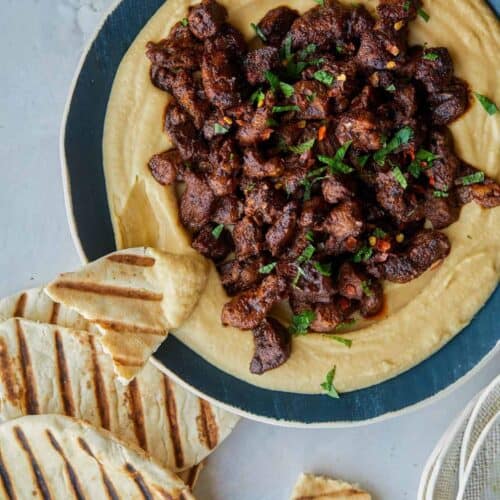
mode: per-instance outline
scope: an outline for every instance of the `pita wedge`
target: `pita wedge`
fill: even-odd
[[[186,500],[194,498],[189,489],[177,476],[159,465],[138,449],[130,448],[106,431],[97,429],[82,421],[64,416],[46,415],[42,416],[28,416],[0,425],[0,441],[1,473],[0,488],[3,498],[23,498],[64,499],[72,498],[83,499],[161,499]]]
[[[231,431],[239,418],[214,406],[191,394],[173,382],[150,362],[127,387],[118,381],[109,355],[103,351],[97,336],[91,333],[17,318],[12,318],[0,324],[0,421],[7,421],[29,414],[60,414],[84,420],[95,426],[108,430],[125,442],[141,448],[148,453],[160,464],[176,471],[184,470],[196,465],[212,452]]]
[[[340,480],[336,480],[323,476],[317,476],[310,474],[301,474],[296,484],[292,493],[291,500],[371,500],[371,495],[355,486]]]
[[[97,326],[102,332],[102,344],[105,350],[110,353],[118,375],[127,382],[133,379],[167,336],[169,329],[177,328],[189,317],[206,285],[208,274],[208,262],[196,253],[185,255],[168,254],[148,247],[125,250],[113,253],[87,265],[79,271],[62,274],[46,288],[46,292],[53,300],[74,310]]]

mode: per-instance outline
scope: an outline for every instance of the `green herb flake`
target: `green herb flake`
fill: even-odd
[[[483,95],[476,92],[474,92],[474,95],[479,102],[489,115],[493,116],[497,113],[499,109],[497,105],[487,97]]]
[[[439,58],[439,55],[436,53],[432,52],[428,52],[422,56],[424,60],[435,61]]]
[[[352,340],[340,336],[334,335],[325,335],[326,337],[330,339],[338,342],[343,344],[349,348],[351,348],[352,344]]]
[[[336,153],[333,157],[322,155],[318,155],[317,159],[322,163],[326,164],[329,168],[331,173],[351,173],[354,169],[348,165],[343,162],[347,152],[353,141],[347,141],[338,149]]]
[[[422,148],[417,151],[416,155],[416,159],[420,161],[425,161],[423,162],[431,163],[437,159],[439,158],[439,156],[434,154],[433,153]]]
[[[408,183],[406,178],[399,167],[397,166],[393,168],[392,173],[393,176],[398,182],[403,189],[405,189],[408,187]]]
[[[373,249],[372,248],[367,246],[363,246],[362,248],[355,253],[353,257],[353,261],[356,263],[360,263],[361,262],[366,261],[371,257],[373,253]]]
[[[270,71],[265,71],[264,75],[266,79],[269,83],[273,91],[278,91],[280,87],[280,81],[279,77],[272,72]]]
[[[189,24],[189,22],[187,18],[183,18],[181,21],[182,26],[187,27]]]
[[[447,198],[449,195],[449,193],[445,191],[438,190],[434,190],[433,192],[433,196],[437,198]]]
[[[284,82],[280,82],[279,85],[282,92],[285,97],[290,98],[294,93],[294,88],[293,86],[289,84]]]
[[[358,164],[363,168],[364,168],[370,157],[369,153],[365,155],[359,156],[357,159]]]
[[[272,108],[272,112],[275,113],[282,113],[294,111],[294,112],[299,111],[300,111],[300,108],[296,105],[287,105],[283,106],[275,106]]]
[[[254,23],[251,23],[251,27],[252,27],[256,34],[261,40],[265,42],[267,41],[267,37],[265,35],[262,31],[260,27]]]
[[[347,320],[338,324],[335,329],[336,331],[341,329],[344,328],[352,326],[356,323],[356,320],[354,319],[349,319],[351,320]]]
[[[373,234],[376,238],[385,238],[387,235],[387,233],[383,230],[382,229],[377,227],[377,228],[374,229]]]
[[[261,267],[258,272],[261,274],[270,274],[275,268],[277,264],[277,262],[273,262],[269,264]]]
[[[338,44],[337,43],[335,48],[337,53],[338,54],[342,54],[344,51],[344,47],[342,45]]]
[[[292,282],[292,286],[296,288],[299,281],[301,276],[305,276],[305,273],[303,269],[299,266],[297,266],[297,273]]]
[[[425,10],[420,8],[419,10],[418,8],[418,15],[426,22],[428,22],[430,18],[430,16]]]
[[[367,297],[371,297],[373,294],[373,292],[370,287],[371,283],[370,279],[366,281],[362,281],[361,286],[364,293]]]
[[[307,262],[311,259],[314,254],[316,250],[314,246],[310,243],[304,250],[297,260],[297,263],[301,264]]]
[[[221,135],[225,134],[229,132],[229,128],[227,128],[223,126],[218,123],[215,123],[214,128],[214,133],[217,135]]]
[[[294,146],[290,146],[289,149],[292,152],[298,154],[302,154],[308,151],[313,148],[314,145],[316,140],[315,138],[301,144]]]
[[[323,383],[321,383],[321,387],[325,392],[326,395],[335,399],[339,399],[340,397],[334,385],[334,381],[336,369],[336,366],[334,366],[333,369],[328,372]]]
[[[403,7],[404,11],[408,12],[411,4],[410,0],[407,0],[403,5]]]
[[[278,121],[272,118],[268,118],[266,121],[266,125],[269,127],[275,127],[279,125]]]
[[[323,264],[319,262],[314,262],[313,267],[323,276],[330,277],[332,274],[332,264],[330,263]]]
[[[484,182],[485,178],[485,176],[484,172],[479,171],[472,174],[465,176],[459,178],[458,180],[462,185],[466,186],[470,185]]]
[[[316,3],[321,6],[324,7],[325,5],[325,0],[314,0],[315,2]]]
[[[314,234],[312,230],[308,230],[306,233],[305,237],[307,241],[312,242],[314,242]]]
[[[413,160],[408,167],[408,171],[415,179],[419,178],[422,172],[422,169],[420,165],[420,162]]]
[[[312,311],[304,311],[300,314],[292,316],[292,323],[289,329],[290,333],[298,336],[306,334],[310,326],[316,317],[315,313]]]
[[[323,70],[319,70],[314,73],[313,77],[318,81],[329,87],[331,87],[333,84],[335,80],[335,76],[331,73],[327,71]]]
[[[301,50],[298,55],[299,60],[303,60],[305,59],[309,56],[316,52],[317,48],[317,44],[312,43],[308,45],[307,45],[305,49]]]
[[[309,95],[306,95],[306,98],[309,103],[312,103],[316,98],[318,93],[314,92]]]
[[[394,84],[391,84],[384,88],[388,92],[395,92],[396,90],[396,88]]]
[[[259,88],[255,91],[254,91],[250,97],[250,101],[251,103],[259,105],[264,102],[265,98],[265,94],[262,89],[263,88]]]
[[[374,154],[373,158],[380,166],[384,165],[387,155],[393,152],[403,145],[407,144],[413,136],[413,131],[410,127],[406,126],[399,130],[389,142],[388,144]]]
[[[293,57],[292,50],[292,38],[290,34],[285,40],[282,46],[280,55],[283,60],[289,61]]]
[[[224,224],[218,224],[212,231],[212,235],[215,239],[219,239],[220,236],[224,229]]]

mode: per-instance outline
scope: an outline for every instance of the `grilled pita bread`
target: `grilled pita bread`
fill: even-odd
[[[169,329],[177,328],[189,317],[206,285],[208,273],[208,261],[194,252],[189,255],[178,255],[166,253],[150,248],[135,248],[113,253],[87,265],[79,271],[62,274],[46,288],[47,294],[55,301],[72,309],[88,320],[97,325],[102,332],[101,342],[105,350],[111,355],[117,374],[127,382],[133,379],[167,336]]]
[[[238,421],[237,417],[193,395],[172,381],[150,362],[129,385],[125,386],[118,381],[108,354],[104,352],[95,334],[16,318],[0,323],[0,421],[6,421],[30,414],[60,414],[82,419],[97,427],[107,429],[127,443],[138,446],[149,453],[158,463],[176,471],[185,470],[201,462],[227,436]]]
[[[371,495],[355,486],[340,480],[336,480],[322,476],[317,476],[310,474],[301,474],[296,484],[292,493],[291,500],[371,500]]]
[[[17,499],[37,497],[54,500],[71,498],[84,499],[110,498],[115,499],[162,499],[183,500],[194,499],[188,487],[174,474],[160,466],[139,449],[128,447],[107,431],[95,428],[80,420],[58,415],[28,416],[2,424],[0,428],[0,487],[1,497]]]

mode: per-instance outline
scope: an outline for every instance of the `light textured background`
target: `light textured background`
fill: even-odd
[[[54,277],[57,272],[77,267],[79,263],[66,222],[58,153],[59,129],[67,93],[81,53],[112,0],[0,0],[0,169],[0,297],[24,288],[40,285]],[[411,414],[366,427],[332,430],[301,430],[277,428],[244,420],[219,450],[210,458],[196,493],[200,499],[248,500],[286,500],[297,475],[302,471],[328,474],[358,482],[373,492],[377,499],[415,499],[422,468],[435,443],[453,418],[472,396],[499,372],[500,354],[470,380],[445,398]]]

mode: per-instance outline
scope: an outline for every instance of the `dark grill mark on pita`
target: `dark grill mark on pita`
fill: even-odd
[[[144,416],[139,385],[136,378],[129,383],[127,391],[128,393],[128,399],[130,416],[133,422],[135,435],[140,447],[146,451],[148,451],[144,417]]]
[[[359,495],[364,494],[363,492],[355,489],[345,489],[338,491],[324,492],[317,495],[310,495],[297,497],[293,500],[312,500],[324,498],[347,497],[351,497],[354,495]]]
[[[154,266],[155,262],[155,258],[139,256],[131,254],[115,254],[107,257],[110,261],[122,264],[131,265],[142,267],[150,267]]]
[[[94,389],[100,420],[101,427],[110,430],[110,416],[105,384],[102,375],[95,344],[95,340],[93,336],[88,336],[91,351],[91,355],[93,371],[93,377]]]
[[[142,495],[144,499],[149,500],[153,500],[153,496],[142,476],[131,464],[127,463],[125,466],[125,470],[128,472],[135,482]]]
[[[19,297],[17,301],[13,316],[14,317],[23,317],[27,300],[27,295],[26,293],[22,293]]]
[[[164,295],[157,293],[146,290],[118,287],[110,285],[103,285],[98,283],[67,281],[59,281],[54,285],[58,288],[67,289],[86,293],[90,293],[133,299],[149,301],[161,301]]]
[[[203,399],[199,399],[200,413],[197,418],[198,430],[200,442],[201,442],[210,450],[214,449],[218,443],[218,426],[209,403]]]
[[[170,381],[168,377],[164,376],[165,397],[166,403],[166,411],[169,423],[171,441],[174,451],[175,463],[177,468],[182,468],[184,465],[184,458],[177,417],[177,412],[175,394]]]
[[[60,304],[55,302],[53,304],[51,315],[49,322],[51,324],[57,324],[60,307]]]
[[[14,427],[14,432],[19,443],[28,456],[33,473],[37,484],[38,489],[41,495],[44,500],[51,500],[51,495],[41,469],[32,451],[28,441],[24,433],[19,426]]]
[[[14,490],[10,476],[3,460],[2,455],[0,451],[0,478],[5,492],[9,500],[16,500],[16,496]]]
[[[19,398],[19,393],[15,376],[14,372],[12,368],[12,362],[9,356],[8,348],[7,344],[3,338],[0,338],[0,376],[5,386],[6,396],[9,401],[16,404]]]
[[[189,473],[186,481],[185,482],[185,483],[191,490],[194,486],[200,471],[204,464],[200,463],[193,466],[189,469]]]
[[[50,442],[53,447],[61,457],[65,464],[66,471],[74,493],[75,497],[79,500],[85,500],[85,496],[82,491],[78,478],[78,477],[60,445],[55,438],[51,432],[47,428],[46,433]]]
[[[163,337],[166,331],[160,328],[148,327],[144,327],[132,324],[117,322],[118,321],[97,320],[91,321],[96,324],[105,329],[120,333],[131,333],[129,332],[137,333],[154,335]]]
[[[36,391],[36,381],[34,375],[29,352],[22,327],[20,321],[16,319],[16,330],[19,348],[21,369],[24,388],[25,410],[28,415],[39,414],[39,406]]]
[[[100,462],[95,456],[89,446],[82,438],[78,438],[78,442],[83,451],[87,453],[90,457],[94,459],[98,465],[101,473],[101,477],[107,493],[108,498],[111,500],[120,500],[120,499],[115,489],[113,484],[107,475],[102,464]]]
[[[58,379],[65,415],[75,417],[75,408],[71,384],[71,380],[69,374],[64,351],[64,348],[59,331],[55,330],[55,343],[57,366]]]

